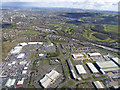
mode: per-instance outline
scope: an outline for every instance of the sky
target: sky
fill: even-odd
[[[31,6],[42,7],[59,7],[74,8],[86,9],[90,9],[105,10],[114,11],[118,11],[118,3],[120,0],[2,0],[2,2],[33,2],[33,5]],[[37,1],[37,5],[36,3]]]

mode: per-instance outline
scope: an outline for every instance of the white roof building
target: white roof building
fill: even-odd
[[[27,70],[23,70],[22,73],[23,74],[27,74]]]
[[[26,79],[22,78],[22,80],[17,82],[17,86],[22,85],[24,84],[24,80]]]
[[[24,67],[24,70],[27,70],[28,68],[29,67]]]
[[[95,63],[99,66],[100,70],[101,68],[104,72],[115,71],[119,69],[117,65],[112,61],[105,61],[103,62],[97,62]]]
[[[104,87],[103,83],[99,81],[96,81],[92,83],[94,84],[96,88],[104,88]]]
[[[38,42],[38,44],[42,45],[44,43],[42,42]]]
[[[106,73],[101,69],[100,70],[102,74],[104,74]]]
[[[24,42],[23,43],[19,43],[19,45],[24,47],[25,46],[28,44]]]
[[[44,78],[40,80],[41,84],[44,88],[46,88],[51,84],[52,80],[52,78],[51,80],[48,76],[44,75],[46,76]]]
[[[77,78],[75,74],[74,70],[71,70],[72,75],[74,79],[78,79]]]
[[[59,75],[59,73],[57,71],[53,70],[48,74],[46,74],[47,76],[53,80],[55,80]]]
[[[80,57],[84,57],[84,55],[82,54],[72,54],[73,58],[75,59]]]
[[[46,88],[55,81],[58,76],[60,75],[57,71],[53,70],[52,70],[50,73],[46,74],[44,78],[40,80],[41,85],[45,88]]]
[[[40,44],[41,45],[44,43],[42,42],[28,42],[28,44],[32,44],[32,45],[36,44]]]
[[[22,46],[17,46],[15,47],[13,48],[15,49],[22,49]]]
[[[15,84],[16,79],[12,79],[11,84],[11,86]]]
[[[90,69],[92,73],[99,73],[99,72],[96,68],[92,63],[86,63]]]
[[[79,74],[87,74],[87,73],[83,66],[81,65],[76,65],[76,68]]]
[[[18,64],[23,65],[24,65],[28,62],[26,61],[22,61]]]
[[[11,85],[12,79],[9,78],[6,83],[5,86],[10,87]]]
[[[40,55],[39,53],[39,57],[43,57],[45,55],[41,53]]]
[[[87,54],[91,57],[97,56],[101,56],[101,54],[99,53],[89,53]]]
[[[117,57],[111,59],[117,64],[120,65],[120,59]]]
[[[22,48],[22,46],[16,46],[15,48],[14,46],[14,50],[13,48],[10,53],[13,54],[17,54],[21,52]]]
[[[13,61],[12,64],[13,65],[17,62],[15,61]]]
[[[13,79],[9,78],[6,83],[5,85],[6,87],[10,87],[15,84],[16,79]]]
[[[10,63],[8,63],[8,66],[12,66],[12,64]]]
[[[23,59],[25,57],[25,53],[22,53],[18,55],[17,58],[18,59]]]

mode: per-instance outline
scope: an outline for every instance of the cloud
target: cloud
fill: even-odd
[[[70,8],[68,7],[72,8],[76,8],[87,9],[91,9],[104,10],[108,10],[117,11],[118,9],[118,4],[119,0],[2,0],[2,2],[35,2],[32,4],[35,6],[35,5],[39,7],[65,7]],[[34,4],[36,2],[39,2],[36,4]]]

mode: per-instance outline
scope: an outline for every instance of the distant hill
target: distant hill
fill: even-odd
[[[2,8],[19,8],[28,7],[33,7],[31,6],[30,6],[30,2],[4,2],[6,3],[2,3]]]

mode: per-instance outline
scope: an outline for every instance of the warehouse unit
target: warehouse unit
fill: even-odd
[[[54,80],[58,77],[56,76],[59,76],[59,73],[57,71],[53,70],[48,74],[46,74],[47,76],[53,80]]]
[[[53,70],[51,72],[45,75],[43,79],[39,80],[40,84],[45,88],[46,88],[56,80],[59,76],[60,75],[57,71]]]
[[[67,64],[72,75],[74,79],[77,79],[76,74],[74,70],[74,68],[70,60],[67,60]]]
[[[96,82],[93,82],[94,86],[97,88],[105,88],[102,82],[98,81],[94,81]]]
[[[23,59],[25,57],[25,53],[22,53],[18,55],[17,58],[18,59]]]
[[[14,50],[13,48],[10,53],[13,54],[17,54],[21,52],[22,48],[22,46],[16,46],[15,48],[14,46]]]
[[[23,47],[27,45],[27,43],[24,42],[22,43],[17,44],[20,46],[24,46]]]
[[[113,58],[112,57],[112,61],[116,63],[116,64],[120,66],[120,59],[117,57]]]
[[[87,74],[87,73],[83,66],[81,65],[76,65],[76,68],[79,74]]]
[[[44,78],[40,80],[41,85],[45,88],[46,88],[51,84],[52,80],[53,79],[51,79],[45,75],[45,77]]]
[[[88,53],[88,56],[93,57],[97,56],[101,56],[101,54],[99,53]]]
[[[99,73],[99,72],[96,68],[92,63],[86,63],[89,68],[90,69],[92,73]]]
[[[9,78],[6,83],[5,85],[6,87],[10,87],[14,85],[16,80],[17,79],[13,79]]]
[[[44,43],[42,42],[28,42],[29,45],[34,45],[38,44],[42,45]]]
[[[113,71],[117,71],[119,69],[117,65],[112,61],[106,61],[102,62],[96,62],[96,66],[97,65],[99,69],[101,69],[105,72]]]
[[[75,59],[83,57],[85,56],[82,54],[77,53],[79,54],[72,54],[72,57]]]

